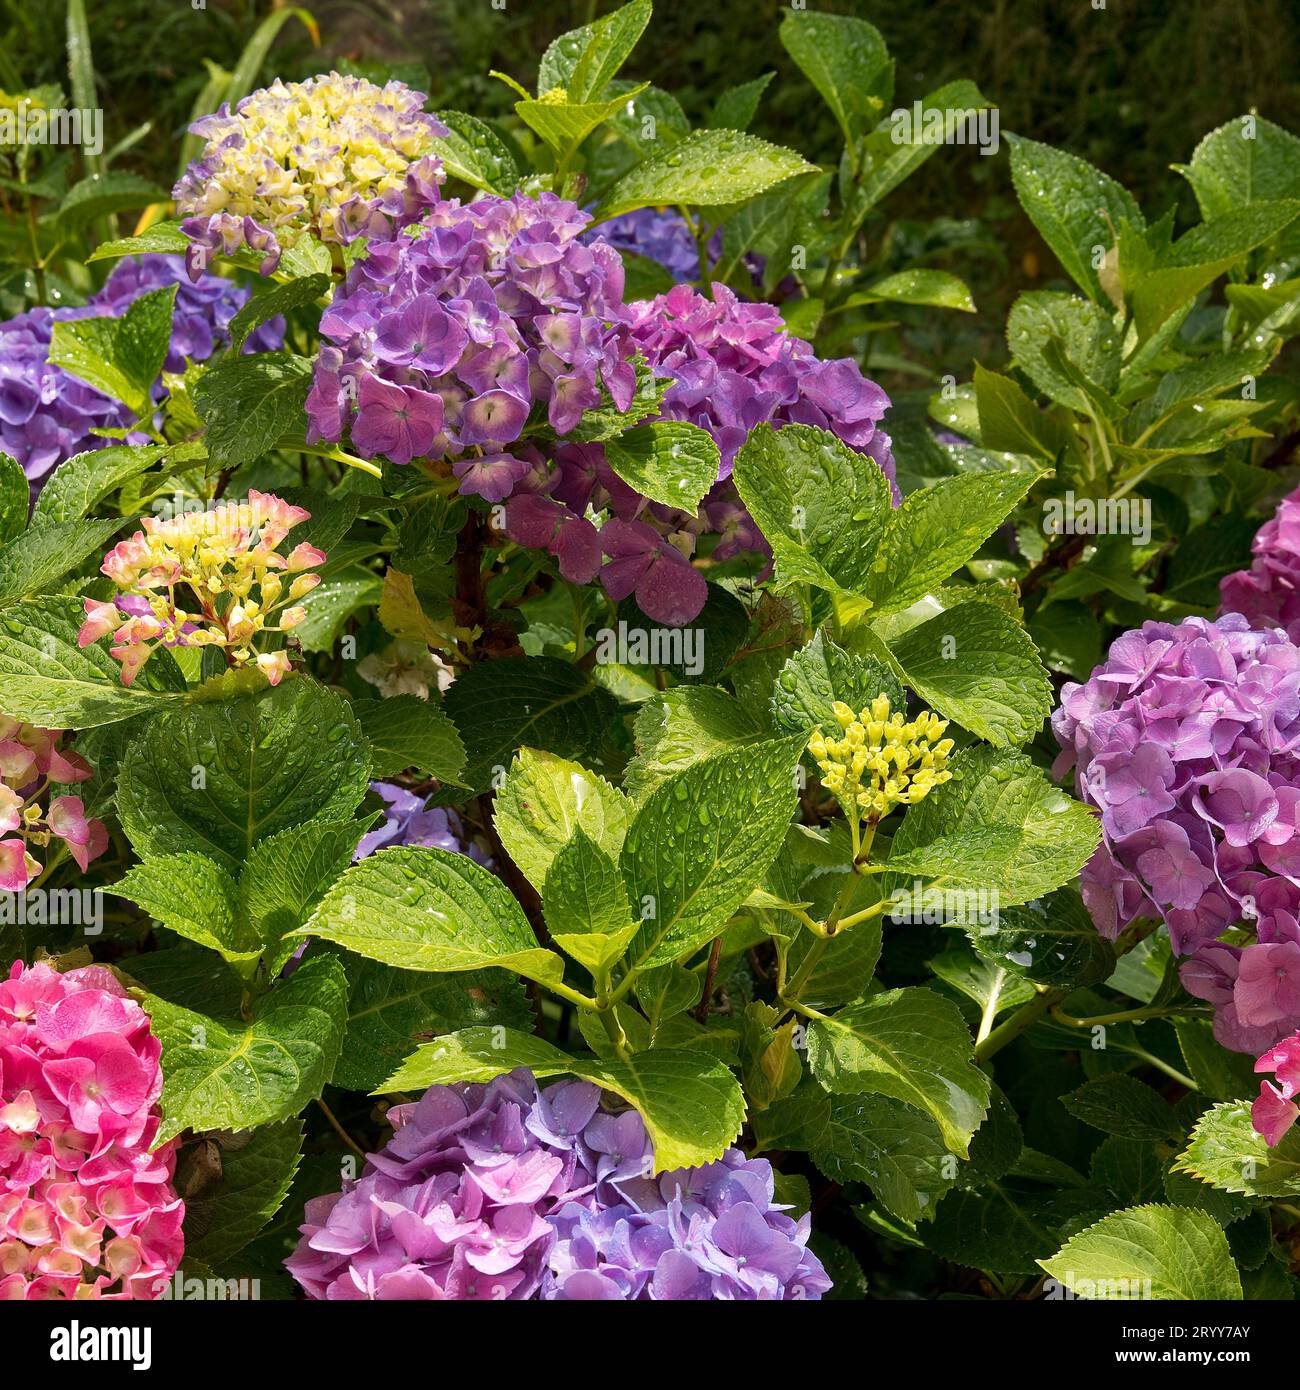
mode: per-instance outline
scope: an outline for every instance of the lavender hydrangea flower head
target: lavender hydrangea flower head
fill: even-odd
[[[111,441],[98,437],[94,431],[129,427],[134,419],[125,406],[84,383],[48,361],[54,323],[88,318],[119,317],[140,296],[175,283],[178,287],[170,343],[164,369],[179,373],[188,360],[205,361],[228,342],[228,323],[247,300],[248,292],[221,278],[206,274],[191,284],[180,257],[148,255],[122,260],[101,290],[82,307],[35,308],[0,325],[0,448],[15,458],[36,485],[58,464],[75,453],[104,446]],[[244,351],[262,351],[281,346],[284,320],[278,318],[260,326],[250,337]]]
[[[422,457],[452,459],[463,490],[497,502],[517,488],[542,457],[520,440],[534,404],[544,408],[551,427],[561,435],[574,427],[587,409],[600,405],[603,384],[621,410],[629,407],[635,384],[622,307],[623,272],[617,253],[602,243],[587,247],[577,237],[590,218],[572,203],[547,193],[536,199],[518,193],[509,199],[487,195],[466,206],[440,201],[406,235],[372,244],[322,319],[323,347],[307,404],[311,441],[337,442],[350,429],[352,447],[368,459],[380,454],[401,465]]]
[[[491,860],[466,833],[459,817],[453,809],[445,808],[425,809],[426,798],[395,784],[375,781],[369,787],[385,804],[384,818],[380,825],[362,836],[353,859],[359,860],[380,849],[395,846],[422,846],[465,854],[486,867],[491,867]]]
[[[654,1177],[652,1146],[637,1112],[603,1110],[601,1090],[585,1081],[565,1081],[540,1089],[530,1072],[520,1069],[489,1082],[433,1087],[417,1102],[388,1111],[397,1132],[382,1153],[372,1154],[360,1179],[307,1204],[301,1242],[285,1265],[312,1298],[323,1299],[585,1300],[592,1299],[818,1299],[831,1285],[820,1263],[807,1249],[808,1217],[797,1223],[774,1204],[771,1165],[730,1150],[716,1163]]]
[[[621,252],[629,252],[653,261],[664,267],[677,282],[693,282],[699,277],[699,257],[695,239],[685,219],[676,211],[654,208],[641,208],[620,215],[604,222],[587,234],[585,239],[590,240],[600,237]]]
[[[1221,582],[1221,613],[1242,613],[1254,629],[1282,627],[1293,642],[1300,640],[1300,491],[1299,487],[1281,501],[1274,515],[1258,531],[1252,544],[1253,560],[1250,568],[1227,575]]]
[[[1119,638],[1086,683],[1066,683],[1052,725],[1063,748],[1056,771],[1076,767],[1076,793],[1099,812],[1104,841],[1082,873],[1082,893],[1099,931],[1111,939],[1139,915],[1165,920],[1176,954],[1192,956],[1181,972],[1186,989],[1216,1006],[1215,1033],[1226,1046],[1256,1053],[1300,1025],[1300,650],[1279,630],[1253,632],[1244,616],[1232,614],[1212,622],[1195,617],[1175,625],[1151,621]],[[1254,930],[1255,943],[1231,948],[1216,941],[1228,927],[1241,923]]]
[[[393,80],[381,88],[363,79],[333,72],[301,82],[274,84],[195,122],[189,130],[206,141],[203,155],[188,168],[172,192],[192,244],[186,260],[195,279],[213,256],[246,248],[261,255],[261,274],[272,275],[282,254],[308,232],[326,243],[343,244],[358,236],[383,237],[409,222],[437,198],[442,176],[442,162],[430,152],[432,141],[449,133],[438,119],[423,112],[425,95]]]

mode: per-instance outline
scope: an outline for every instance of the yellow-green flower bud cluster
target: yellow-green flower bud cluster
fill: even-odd
[[[910,723],[900,711],[892,713],[888,695],[880,694],[858,713],[839,700],[833,706],[841,737],[826,737],[819,726],[810,739],[809,748],[820,768],[823,786],[834,794],[848,810],[853,809],[873,823],[884,817],[895,805],[911,805],[920,801],[936,786],[952,778],[947,766],[954,740],[943,737],[948,723],[929,711],[922,711]]]

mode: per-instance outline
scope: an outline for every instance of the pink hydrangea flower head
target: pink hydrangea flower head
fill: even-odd
[[[0,1299],[151,1299],[159,1296],[182,1258],[184,1207],[173,1186],[175,1147],[171,1142],[151,1151],[160,1126],[161,1048],[145,1013],[106,968],[94,966],[59,973],[47,965],[15,962],[0,986]]]
[[[64,732],[40,728],[0,715],[0,892],[20,893],[38,876],[43,865],[31,850],[46,851],[53,840],[60,840],[82,871],[108,847],[108,832],[102,821],[88,816],[82,798],[71,794],[54,794],[52,789],[86,781],[93,772],[82,756],[63,746]]]
[[[1250,568],[1230,574],[1220,582],[1221,613],[1239,613],[1245,616],[1252,627],[1261,630],[1283,627],[1292,641],[1300,641],[1300,491],[1299,487],[1280,502],[1273,517],[1259,529],[1252,544],[1253,559]]]
[[[256,666],[274,686],[291,667],[286,650],[258,650],[262,634],[288,633],[306,617],[297,602],[322,581],[313,571],[325,562],[325,552],[303,541],[286,556],[278,550],[292,528],[309,519],[311,513],[271,494],[250,490],[246,499],[170,518],[144,517],[141,530],[114,546],[100,568],[122,590],[111,603],[84,599],[85,618],[77,638],[82,648],[111,635],[111,654],[120,664],[123,684],[130,685],[157,646],[214,646],[224,651],[231,667]]]
[[[1192,957],[1181,970],[1185,987],[1216,1006],[1216,1033],[1227,1046],[1258,1053],[1300,1025],[1300,650],[1277,628],[1255,632],[1242,614],[1227,614],[1213,622],[1194,617],[1177,624],[1150,622],[1120,637],[1086,683],[1066,683],[1052,723],[1063,750],[1056,771],[1074,768],[1077,794],[1098,812],[1104,842],[1081,874],[1082,894],[1100,931],[1113,938],[1139,915],[1164,919],[1177,954]],[[1225,930],[1239,924],[1255,931],[1255,941],[1235,949],[1216,944]]]
[[[301,1242],[285,1265],[312,1298],[470,1300],[818,1299],[831,1285],[819,1261],[807,1250],[808,1218],[796,1222],[774,1203],[771,1166],[730,1149],[716,1164],[654,1176],[652,1146],[637,1112],[604,1110],[601,1090],[586,1082],[567,1080],[540,1090],[530,1072],[520,1069],[487,1083],[433,1087],[417,1102],[388,1112],[397,1129],[392,1140],[342,1192],[308,1202]]]

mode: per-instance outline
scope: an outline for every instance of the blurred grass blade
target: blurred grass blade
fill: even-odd
[[[86,111],[96,110],[98,106],[96,95],[93,64],[87,20],[83,0],[68,0],[67,17],[67,48],[69,75],[73,107]],[[104,167],[102,155],[91,155],[83,148],[83,157],[87,171],[91,173],[101,173]]]

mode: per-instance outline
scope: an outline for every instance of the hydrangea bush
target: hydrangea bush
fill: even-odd
[[[1010,310],[1007,370],[905,360],[892,316],[936,335],[974,300],[956,273],[906,259],[886,198],[991,103],[963,79],[898,108],[885,38],[864,19],[790,8],[778,39],[844,139],[834,170],[750,133],[766,80],[724,92],[703,124],[635,73],[651,0],[636,0],[556,39],[504,117],[487,121],[383,73],[271,70],[280,9],[232,74],[218,68],[195,115],[172,196],[126,168],[128,140],[95,168],[2,148],[4,191],[32,213],[0,351],[0,1293],[16,1297],[157,1297],[179,1280],[255,1280],[261,1296],[320,1300],[721,1301],[1088,1296],[1120,1279],[1155,1297],[1289,1297],[1300,1159],[1300,673],[1289,496],[1297,394],[1276,361],[1299,320],[1300,145],[1257,116],[1209,133],[1184,167],[1198,216],[1148,221],[1134,195],[1072,154],[1011,134],[1010,189],[1076,291],[1032,289]]]

